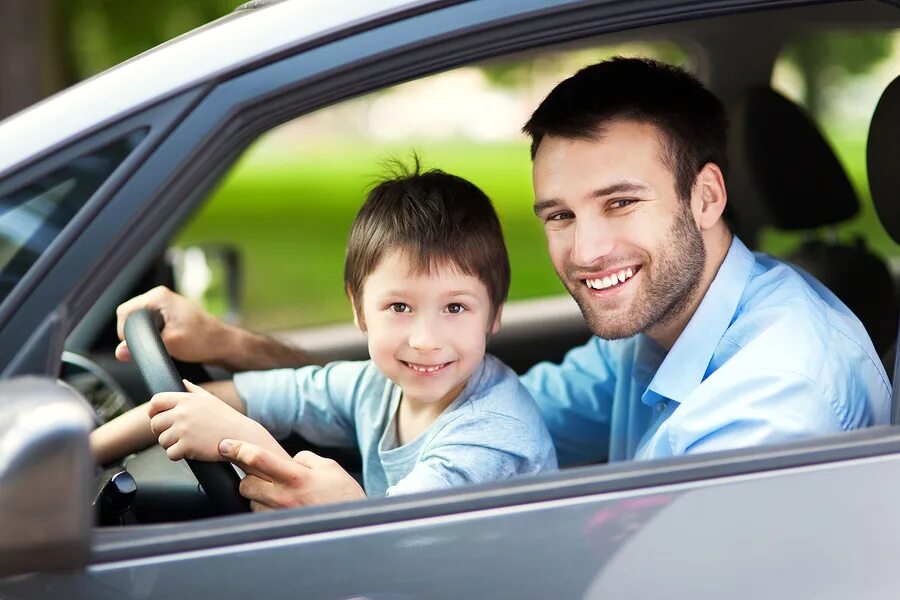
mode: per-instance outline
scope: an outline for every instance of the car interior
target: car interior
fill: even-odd
[[[893,380],[898,317],[898,267],[861,235],[851,239],[837,231],[860,214],[868,201],[854,185],[821,128],[802,107],[771,86],[773,65],[784,46],[801,36],[830,31],[896,31],[900,14],[895,8],[873,1],[837,4],[707,18],[602,35],[552,48],[556,51],[596,47],[640,40],[677,40],[692,51],[697,74],[724,100],[730,116],[729,219],[733,228],[751,248],[761,249],[767,231],[788,232],[793,240],[781,256],[821,280],[857,314],[868,331],[889,375]],[[100,423],[149,398],[148,388],[132,364],[117,362],[112,355],[116,344],[114,311],[117,304],[158,284],[179,288],[179,268],[168,250],[171,235],[137,258],[100,299],[68,339],[60,376],[90,400]],[[217,514],[184,462],[171,463],[157,446],[105,467],[98,475],[94,500],[99,525],[110,526],[190,520]],[[491,341],[489,350],[520,373],[541,360],[560,360],[567,350],[585,342],[591,336],[573,301],[564,296],[511,302],[504,314],[504,330]],[[887,232],[900,244],[900,206],[893,200],[900,183],[893,159],[894,133],[900,126],[900,78],[883,93],[870,127],[866,157],[872,201]],[[365,342],[348,323],[272,333],[328,360],[366,358]],[[352,452],[315,447],[295,436],[283,443],[292,452],[307,448],[336,459],[349,470],[359,472],[359,457]],[[217,367],[177,364],[180,374],[196,382],[229,376]],[[549,49],[543,48],[516,60],[534,60]]]

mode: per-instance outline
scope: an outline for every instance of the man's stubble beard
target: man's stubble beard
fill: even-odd
[[[646,281],[633,299],[630,312],[613,315],[597,306],[597,300],[591,297],[588,289],[581,280],[567,274],[593,270],[606,270],[597,266],[579,267],[569,264],[565,265],[567,275],[562,281],[579,306],[588,326],[596,336],[610,340],[626,338],[673,321],[691,305],[701,282],[706,260],[706,252],[701,233],[693,219],[687,203],[680,201],[680,208],[665,240],[657,246],[657,253],[652,271],[644,260],[640,272]]]

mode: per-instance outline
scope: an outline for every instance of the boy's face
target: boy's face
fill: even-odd
[[[370,356],[382,373],[402,388],[405,402],[448,405],[458,394],[483,358],[488,335],[499,330],[500,310],[494,317],[486,286],[475,277],[460,274],[450,266],[436,267],[431,274],[412,276],[409,262],[403,252],[395,251],[386,254],[364,283],[361,307],[354,307],[358,326],[362,315],[367,333]]]

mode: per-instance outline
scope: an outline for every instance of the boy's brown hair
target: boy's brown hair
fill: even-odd
[[[359,322],[364,323],[361,310],[363,284],[387,252],[397,250],[405,251],[414,276],[429,273],[436,267],[448,266],[478,279],[486,286],[492,307],[492,319],[507,297],[510,280],[510,266],[500,224],[489,198],[475,185],[466,180],[439,170],[421,171],[417,159],[411,170],[395,164],[395,174],[378,183],[369,193],[352,226],[348,240],[344,272],[345,290],[355,305]]]

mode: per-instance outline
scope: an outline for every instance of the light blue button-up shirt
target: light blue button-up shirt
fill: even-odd
[[[766,255],[752,252],[735,236],[725,260],[692,318],[669,352],[644,335],[612,341],[595,338],[569,352],[561,364],[540,363],[521,378],[538,403],[556,445],[560,466],[597,462],[655,458],[773,443],[889,423],[891,385],[863,325],[837,297],[811,276]]]

